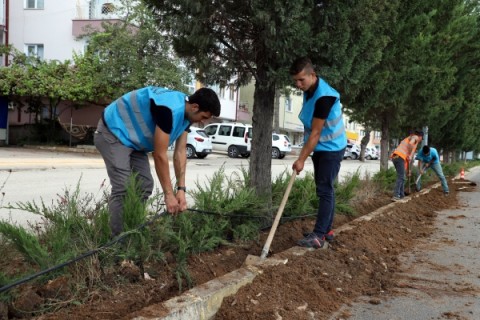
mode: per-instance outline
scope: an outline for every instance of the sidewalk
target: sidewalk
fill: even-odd
[[[431,237],[420,242],[414,251],[399,257],[403,265],[403,271],[396,295],[379,300],[368,297],[362,297],[354,304],[342,307],[330,320],[337,320],[344,319],[355,320],[438,319],[480,319],[480,257],[479,253],[480,245],[479,229],[480,223],[480,192],[477,187],[473,192],[465,192],[457,194],[464,206],[454,209],[439,212],[436,223],[436,231]],[[466,175],[467,179],[480,185],[480,168],[475,168]]]

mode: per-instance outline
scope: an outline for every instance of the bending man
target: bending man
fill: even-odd
[[[207,88],[201,88],[192,95],[188,96],[180,92],[157,87],[146,87],[128,93],[114,101],[105,109],[94,136],[94,142],[105,162],[112,190],[109,201],[110,225],[113,237],[117,235],[123,231],[123,201],[130,176],[135,173],[141,189],[142,195],[145,200],[152,194],[154,184],[150,169],[148,153],[153,151],[153,158],[156,172],[163,190],[167,211],[172,214],[184,211],[187,207],[185,195],[186,148],[187,130],[192,123],[203,121],[220,114],[220,102],[214,91]],[[175,142],[175,147],[173,159],[177,186],[174,190],[171,182],[169,164],[167,153],[168,147]]]
[[[449,188],[440,163],[439,155],[436,149],[432,147],[426,145],[421,149],[420,149],[415,158],[418,160],[418,167],[421,176],[429,167],[433,170],[441,182],[442,188],[445,195],[449,195]],[[421,191],[421,177],[417,183],[416,187],[417,191]]]
[[[409,135],[407,138],[403,139],[394,151],[391,156],[392,161],[395,167],[397,173],[397,177],[395,185],[394,193],[392,199],[393,201],[397,201],[403,199],[405,195],[405,172],[407,171],[409,175],[411,174],[410,170],[410,166],[418,144],[422,141],[423,137],[423,131],[415,131],[414,133]]]

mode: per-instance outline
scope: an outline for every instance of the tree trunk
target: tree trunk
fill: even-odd
[[[389,123],[388,118],[384,116],[381,125],[381,129],[380,158],[380,169],[383,170],[387,170],[388,168],[389,152]]]
[[[365,161],[365,158],[366,148],[370,140],[370,136],[371,130],[367,128],[365,128],[365,134],[363,138],[361,140],[361,145],[360,158],[359,160],[363,162]]]
[[[252,123],[253,127],[253,133],[250,165],[250,174],[251,184],[255,189],[257,194],[265,196],[266,202],[266,208],[270,210],[272,201],[271,196],[272,195],[271,188],[272,181],[271,168],[272,129],[275,93],[275,86],[263,84],[257,81],[255,85]]]

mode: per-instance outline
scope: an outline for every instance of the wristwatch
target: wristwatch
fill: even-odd
[[[177,191],[183,190],[182,191],[186,192],[186,187],[184,186],[177,186]]]

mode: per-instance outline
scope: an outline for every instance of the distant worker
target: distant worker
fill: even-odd
[[[112,235],[116,236],[123,231],[123,202],[130,177],[135,174],[138,179],[144,201],[150,196],[153,190],[154,183],[150,167],[148,153],[153,152],[154,166],[163,191],[167,211],[172,215],[186,210],[187,206],[185,195],[186,149],[187,131],[192,123],[203,121],[220,114],[220,102],[215,92],[207,88],[200,88],[192,95],[188,96],[183,93],[163,88],[150,86],[127,93],[116,100],[106,107],[95,132],[94,141],[95,145],[104,159],[111,186],[111,194],[109,201],[110,224]],[[170,175],[169,161],[167,153],[168,147],[175,142],[173,161],[177,187],[173,188]]]
[[[449,188],[441,166],[439,155],[436,149],[427,145],[426,145],[417,153],[416,158],[418,161],[418,165],[420,176],[429,168],[433,168],[432,169],[435,173],[441,182],[442,188],[445,195],[449,195]],[[417,191],[421,191],[421,177],[416,186]]]
[[[340,94],[323,79],[316,75],[314,66],[309,58],[304,57],[296,60],[290,68],[290,74],[295,82],[295,86],[304,92],[303,106],[299,118],[304,126],[304,143],[297,160],[292,164],[292,169],[299,173],[303,170],[306,160],[313,151],[312,159],[314,170],[314,176],[319,204],[315,226],[312,232],[305,235],[304,239],[298,241],[298,245],[305,247],[323,248],[326,241],[333,241],[334,233],[332,228],[335,211],[335,195],[334,182],[339,172],[347,143],[346,133],[340,99]]]
[[[395,185],[394,192],[392,199],[393,201],[397,201],[403,199],[405,195],[405,176],[406,172],[410,175],[411,173],[410,166],[416,151],[418,144],[422,141],[423,137],[423,131],[414,131],[414,133],[410,134],[407,138],[403,139],[394,151],[390,157],[395,167],[397,173],[397,177]]]

